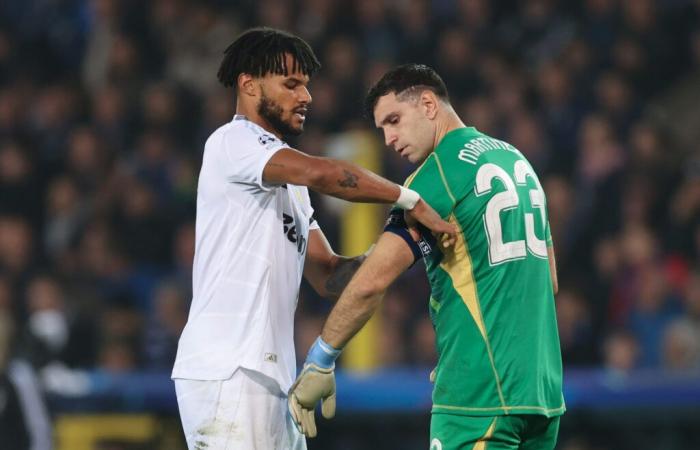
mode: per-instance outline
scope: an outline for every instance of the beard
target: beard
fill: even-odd
[[[292,125],[291,121],[285,121],[282,116],[283,114],[283,108],[262,93],[260,101],[257,110],[258,114],[262,117],[280,134],[284,136],[296,136],[301,134],[303,130],[303,123],[300,127],[296,128]]]

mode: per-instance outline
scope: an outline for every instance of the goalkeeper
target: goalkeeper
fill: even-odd
[[[554,302],[557,285],[553,247],[547,217],[545,196],[535,172],[521,153],[512,146],[464,125],[451,106],[444,83],[432,69],[421,65],[404,65],[390,71],[370,90],[366,101],[368,114],[384,132],[386,144],[413,163],[422,164],[405,182],[445,219],[460,227],[456,244],[448,248],[437,244],[428,231],[404,220],[403,212],[394,209],[373,251],[354,276],[330,314],[319,337],[310,350],[304,368],[289,392],[290,412],[301,431],[311,437],[316,435],[314,407],[322,399],[322,412],[327,419],[335,414],[334,362],[345,345],[375,312],[387,287],[419,258],[424,259],[431,287],[429,310],[435,330],[439,361],[434,373],[429,450],[478,449],[554,449],[561,416],[565,410],[562,392],[562,368]]]

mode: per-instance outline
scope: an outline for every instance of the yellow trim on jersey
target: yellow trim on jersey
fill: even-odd
[[[506,403],[503,395],[500,378],[497,372],[478,296],[476,289],[476,284],[473,273],[473,266],[461,226],[452,213],[449,217],[449,222],[458,227],[457,240],[452,248],[442,249],[444,256],[440,266],[451,278],[453,287],[463,301],[479,330],[485,343],[494,376],[499,397],[501,404],[505,407]]]
[[[433,404],[433,408],[439,408],[456,411],[477,412],[496,412],[501,411],[508,415],[511,411],[532,410],[540,411],[546,414],[565,411],[565,404],[557,408],[546,408],[539,406],[511,406],[489,407],[465,407],[449,405]]]
[[[498,417],[495,417],[483,437],[479,439],[473,448],[473,450],[486,450],[487,442],[493,435]]]
[[[409,188],[414,179],[420,171],[425,165],[428,161],[430,157],[434,154],[434,152],[429,155],[413,173],[407,177],[404,183],[404,187],[405,187]]]
[[[432,153],[435,155],[435,158],[440,175],[443,183],[448,194],[449,195],[453,205],[457,204],[456,203],[456,200],[447,182],[439,157],[436,153]]]
[[[410,186],[418,174],[424,167],[431,157],[434,157],[443,185],[452,203],[452,208],[456,203],[456,199],[449,186],[442,166],[441,162],[437,153],[433,152],[426,159],[406,180],[404,183],[404,187],[410,188]]]

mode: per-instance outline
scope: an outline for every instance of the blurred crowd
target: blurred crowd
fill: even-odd
[[[197,173],[206,136],[233,116],[234,95],[217,85],[215,75],[224,50],[245,27],[263,24],[296,32],[309,41],[324,66],[309,87],[314,99],[304,135],[290,142],[309,153],[324,155],[329,138],[358,128],[376,134],[361,113],[363,93],[389,68],[401,62],[421,62],[435,67],[447,83],[453,105],[466,123],[518,147],[534,165],[546,190],[560,277],[557,311],[565,366],[603,366],[621,374],[634,368],[696,369],[700,367],[700,146],[689,147],[649,114],[649,106],[688,77],[700,71],[700,1],[606,0],[454,0],[244,0],[240,1],[192,0],[13,0],[0,2],[0,314],[15,321],[14,356],[29,361],[48,383],[67,368],[87,368],[116,373],[138,370],[170,370],[190,300]],[[378,350],[382,366],[432,365],[436,358],[427,307],[430,291],[419,263],[386,294]],[[297,322],[298,352],[302,358],[331,306],[303,285]],[[316,217],[337,250],[339,238],[338,214],[314,194]],[[413,168],[389,151],[382,152],[383,175],[400,183]]]

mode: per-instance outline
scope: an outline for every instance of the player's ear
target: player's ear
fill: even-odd
[[[420,104],[422,109],[424,113],[428,119],[432,120],[436,117],[438,110],[439,102],[437,97],[433,91],[425,89],[422,93],[420,99]]]
[[[255,79],[249,74],[245,73],[241,73],[238,77],[237,84],[238,88],[238,92],[243,95],[251,96],[255,96],[256,92],[255,85]]]

